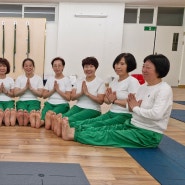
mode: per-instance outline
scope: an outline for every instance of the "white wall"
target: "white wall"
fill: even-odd
[[[103,78],[115,75],[112,65],[113,61],[117,55],[121,53],[122,43],[123,24],[124,8],[124,4],[120,3],[100,4],[102,3],[59,3],[59,15],[58,34],[57,51],[57,55],[62,57],[66,60],[66,65],[64,71],[64,75],[83,75],[83,72],[81,64],[81,60],[89,56],[93,56],[97,58],[100,64],[97,70],[97,75]],[[104,15],[108,17],[102,18],[83,18],[75,17],[75,14],[98,15]]]
[[[183,28],[184,32],[183,36],[183,40],[182,43],[183,41],[182,56],[181,65],[180,72],[180,76],[179,74],[180,78],[179,81],[179,85],[183,85],[184,87],[185,83],[185,71],[184,73],[185,65],[185,9],[184,11]]]
[[[185,48],[182,44],[183,34],[183,27],[179,26],[157,26],[155,45],[155,48],[154,53],[163,54],[167,56],[170,61],[170,70],[168,74],[164,79],[164,81],[168,82],[171,86],[185,85],[185,74],[183,70],[184,68],[185,70],[185,55],[181,56],[185,52]],[[153,24],[144,24],[134,23],[124,24],[123,33],[123,51],[126,52],[131,52],[135,57],[138,65],[137,69],[132,72],[133,73],[141,73],[141,71],[143,63],[143,59],[148,55],[153,53],[154,46],[155,32],[153,31],[144,31],[144,26],[156,26],[157,16],[155,16],[155,18],[153,22]],[[173,39],[173,33],[179,33],[179,37],[178,50],[176,51],[172,51],[171,47]],[[184,36],[184,42],[185,40],[185,34]],[[155,15],[156,13],[156,8],[155,10]]]
[[[50,76],[54,74],[52,69],[51,66],[51,60],[57,56],[57,44],[58,36],[57,38],[58,34],[57,36],[58,30],[58,22],[47,22],[46,27],[46,33],[45,50],[45,57],[44,74],[44,79],[46,79]]]
[[[83,72],[81,64],[82,59],[88,56],[93,56],[97,58],[100,64],[96,74],[104,79],[108,76],[115,76],[114,70],[112,68],[112,63],[116,56],[122,52],[133,52],[136,56],[138,64],[138,69],[133,72],[136,73],[140,73],[143,59],[148,53],[152,53],[152,48],[149,47],[142,42],[138,42],[138,39],[143,39],[131,34],[135,29],[131,28],[130,32],[123,24],[124,12],[125,5],[121,3],[60,3],[58,9],[58,16],[56,22],[47,22],[46,35],[45,74],[44,72],[45,79],[53,73],[51,66],[51,61],[54,57],[59,56],[63,57],[66,62],[66,66],[64,70],[64,75],[83,75]],[[185,67],[185,48],[183,45],[182,54],[181,66],[179,77],[179,85],[185,85],[185,74],[183,70]],[[75,17],[75,14],[98,15],[105,15],[108,17],[102,18],[81,18]],[[138,46],[137,50],[140,55],[135,54],[136,52],[133,47],[124,46],[125,40],[129,43],[136,43],[133,45]],[[146,34],[153,34],[153,32],[143,32]],[[185,31],[185,17],[184,19],[184,33]],[[148,41],[148,37],[146,37],[146,44]],[[183,39],[185,43],[185,34]],[[136,32],[139,31],[137,26]],[[145,49],[141,49],[142,45]]]
[[[137,69],[136,69],[130,73],[140,74],[142,73],[143,59],[148,55],[153,53],[155,31],[144,31],[144,26],[148,26],[149,25],[139,24],[124,24],[123,37],[123,52],[127,52],[131,53],[135,56],[137,64]]]

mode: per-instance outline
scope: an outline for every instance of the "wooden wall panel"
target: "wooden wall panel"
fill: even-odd
[[[0,18],[0,57],[3,57],[3,22],[4,24],[4,37],[5,43],[4,58],[8,59],[11,65],[11,71],[9,75],[15,79],[18,76],[23,73],[22,66],[22,62],[26,57],[32,58],[35,62],[35,73],[39,74],[42,78],[43,76],[44,71],[45,49],[45,37],[46,23],[46,19],[30,18]],[[14,61],[14,31],[15,27],[14,26],[16,22],[16,45],[15,62],[12,61]],[[30,53],[28,54],[27,55],[28,39],[28,26],[29,24],[30,42]],[[15,63],[15,70],[13,70],[14,64]]]

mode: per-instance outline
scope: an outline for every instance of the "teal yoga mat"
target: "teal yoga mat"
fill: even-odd
[[[145,148],[141,149],[131,148],[127,148],[125,149],[142,167],[147,171],[162,185],[185,185],[185,146],[184,146],[172,139],[166,136],[164,136],[160,144],[157,148]]]

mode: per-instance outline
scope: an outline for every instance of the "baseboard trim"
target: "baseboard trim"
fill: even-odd
[[[178,85],[179,88],[185,88],[185,85]]]

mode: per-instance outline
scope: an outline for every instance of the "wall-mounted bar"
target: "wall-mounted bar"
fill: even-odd
[[[106,18],[109,16],[105,14],[82,14],[78,13],[80,14],[76,14],[73,16],[80,18]]]

